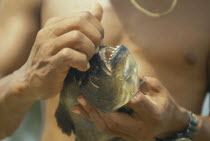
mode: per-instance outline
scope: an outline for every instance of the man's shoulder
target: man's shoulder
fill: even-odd
[[[42,5],[42,9],[41,13],[42,17],[42,24],[43,24],[50,18],[62,16],[66,17],[67,16],[74,12],[83,11],[88,11],[91,7],[91,5],[95,2],[97,2],[97,0],[44,0],[43,4]]]
[[[97,0],[58,0],[60,1],[56,0],[45,0],[43,3],[43,8],[47,8],[49,10],[57,11],[62,9],[62,10],[66,12],[73,11],[80,11],[89,10],[91,6],[94,2],[97,2]]]

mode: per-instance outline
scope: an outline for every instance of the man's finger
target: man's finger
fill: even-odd
[[[85,20],[83,19],[85,18],[80,18],[81,20],[77,20],[77,22],[75,22],[75,18],[76,20],[75,16],[74,18],[68,18],[63,20],[56,24],[49,26],[48,25],[47,32],[50,31],[49,36],[54,36],[58,37],[66,33],[67,33],[71,32],[75,30],[75,31],[79,31],[85,35],[97,46],[99,45],[101,40],[103,39],[104,33],[103,34],[103,29],[99,29],[99,27],[97,27],[89,21]],[[77,34],[76,33],[75,38],[78,38]],[[80,21],[83,23],[78,23],[78,21]],[[79,19],[79,17],[77,18]]]
[[[88,113],[79,105],[76,105],[71,109],[73,113],[80,114],[84,117],[90,120],[90,117]]]
[[[86,36],[82,33],[78,31],[74,30],[74,31],[69,32],[60,36],[53,40],[54,49],[52,51],[52,55],[56,54],[58,52],[64,48],[68,46],[77,51],[81,51],[79,52],[86,54],[89,60],[94,54],[96,49],[94,43]],[[78,37],[75,37],[76,36]]]
[[[128,106],[134,110],[140,117],[147,117],[147,116],[152,114],[150,113],[153,113],[155,107],[154,106],[154,105],[151,100],[146,97],[143,93],[139,92],[135,95],[135,96],[128,104]]]
[[[102,118],[103,117],[106,124],[109,128],[119,133],[123,133],[125,136],[129,131],[133,130],[129,127],[135,127],[136,123],[137,122],[132,122],[134,121],[133,117],[125,113],[115,112],[111,113],[107,113],[109,114],[105,113],[101,114]]]
[[[86,71],[90,67],[87,56],[83,53],[82,53],[70,48],[64,48],[55,55],[51,58],[53,63],[52,67],[56,70],[61,72],[65,72],[69,70],[70,66],[71,67],[75,68],[81,71]]]
[[[101,5],[97,2],[94,4],[93,5],[90,11],[92,14],[93,15],[100,21],[101,21],[103,14],[103,9]]]
[[[83,96],[79,96],[77,100],[78,100],[79,103],[82,107],[88,114],[90,118],[96,125],[97,126],[101,126],[98,128],[104,128],[106,126],[104,122],[101,118],[97,111],[91,104],[87,102]]]
[[[102,35],[103,38],[104,36],[104,29],[100,23],[97,22],[100,22],[102,19],[103,13],[103,9],[99,3],[95,3],[90,10],[90,13],[97,19],[92,18],[91,20],[90,18],[90,22],[94,25],[95,25]]]
[[[163,87],[161,82],[155,78],[149,77],[145,77],[139,82],[143,84],[140,85],[140,90],[143,94],[152,96],[157,94],[160,93],[160,92]]]

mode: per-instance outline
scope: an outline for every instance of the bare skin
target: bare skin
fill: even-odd
[[[41,0],[33,0],[30,2],[26,2],[22,0],[19,0],[12,3],[10,1],[2,0],[1,0],[0,5],[0,26],[1,24],[0,33],[0,46],[1,44],[0,53],[0,60],[8,60],[6,61],[2,61],[0,65],[0,76],[1,78],[11,73],[15,70],[20,68],[26,61],[28,57],[34,42],[37,33],[40,28],[40,18],[39,16],[40,12]],[[9,53],[10,55],[7,54]]]
[[[0,123],[1,126],[0,131],[0,139],[4,138],[11,135],[19,125],[25,114],[34,102],[40,100],[48,99],[58,95],[61,90],[64,80],[70,68],[73,67],[81,71],[86,71],[89,67],[89,63],[88,61],[98,49],[98,47],[104,35],[104,30],[100,23],[102,16],[103,9],[96,5],[92,10],[92,14],[89,12],[77,12],[68,17],[56,18],[50,19],[38,33],[31,49],[21,42],[16,46],[14,41],[11,46],[7,45],[7,46],[1,50],[7,50],[6,47],[10,47],[15,50],[20,44],[20,47],[25,48],[31,52],[26,62],[20,62],[25,64],[19,69],[17,64],[13,66],[18,68],[18,70],[1,67],[2,76],[6,72],[10,75],[5,75],[0,81],[0,87],[1,91],[0,100],[0,116],[1,114]],[[2,12],[7,12],[7,8],[11,7],[14,3],[3,1],[2,7]],[[14,58],[18,56],[21,50],[18,50],[19,52],[12,54],[9,62],[15,64]],[[21,15],[11,15],[11,18],[22,15],[25,16],[24,14],[31,11],[26,10],[22,13],[18,13]],[[11,54],[7,53],[2,55],[2,59],[6,59]],[[19,5],[24,1],[19,1],[15,4]],[[7,18],[2,20],[2,22],[7,22]],[[27,4],[24,7],[30,6],[31,2]],[[20,41],[23,37],[17,37]],[[23,31],[21,35],[26,36]],[[9,27],[4,29],[9,31]],[[20,11],[19,6],[16,10]],[[28,56],[27,51],[24,55]],[[9,10],[10,14],[14,13]],[[18,26],[17,22],[14,26]],[[36,29],[32,33],[36,33]],[[17,20],[24,21],[18,18]],[[6,60],[4,65],[7,65]]]
[[[17,81],[13,81],[18,78],[13,72],[21,67],[26,61],[28,57],[34,42],[35,37],[37,33],[40,28],[40,23],[39,18],[41,2],[40,0],[33,0],[28,2],[21,0],[11,2],[6,0],[1,0],[0,3],[0,61],[1,59],[0,68],[0,87],[1,91],[0,98],[0,115],[1,113],[0,123],[1,127],[0,132],[0,139],[5,137],[11,135],[19,125],[25,114],[29,109],[33,102],[31,100],[27,100],[18,96],[21,92],[19,84],[17,86]]]
[[[105,6],[102,22],[105,32],[104,45],[110,45],[114,46],[122,44],[128,47],[132,55],[135,59],[139,67],[139,76],[148,76],[158,78],[168,90],[177,103],[182,107],[199,115],[200,113],[203,100],[208,89],[208,76],[209,48],[210,44],[209,39],[209,30],[210,20],[208,16],[210,4],[207,0],[200,2],[194,0],[192,1],[179,1],[176,9],[169,15],[157,19],[146,16],[139,12],[130,4],[128,0],[115,1],[113,0],[110,5]],[[48,19],[52,17],[63,16],[67,16],[73,12],[71,11],[86,11],[95,0],[83,1],[71,1],[63,0],[59,1],[53,0],[46,0],[43,5],[42,20],[43,24]],[[54,140],[48,136],[58,130],[55,119],[48,115],[53,115],[56,110],[51,107],[57,107],[51,105],[57,105],[58,97],[46,102],[45,126],[43,134],[43,140]],[[194,141],[210,139],[208,135],[210,122],[208,117],[199,117],[199,133],[196,137]],[[164,11],[170,4],[169,0],[167,4],[167,2],[159,0],[155,3],[152,1],[139,1],[145,8],[156,11]],[[68,140],[65,135],[60,135],[59,139]],[[55,129],[48,129],[49,125]]]
[[[111,2],[113,6],[109,6],[104,9],[104,16],[102,23],[106,33],[105,35],[104,44],[114,46],[120,44],[126,45],[139,65],[139,76],[150,76],[158,78],[163,84],[163,89],[167,88],[170,92],[165,95],[172,95],[173,97],[180,106],[199,114],[204,96],[208,86],[207,76],[208,72],[209,40],[209,20],[208,16],[210,3],[206,0],[201,2],[195,1],[180,1],[174,12],[169,15],[159,19],[154,19],[137,12],[129,2],[125,0]],[[94,50],[92,45],[85,47],[84,42],[87,46],[88,41],[83,38],[79,54],[77,53],[76,46],[69,45],[62,56],[57,53],[67,47],[55,43],[66,43],[65,40],[59,39],[52,44],[52,41],[60,37],[54,31],[62,31],[62,27],[69,26],[74,29],[73,25],[76,21],[69,21],[69,17],[77,17],[81,14],[80,23],[87,23],[87,14],[82,13],[76,15],[71,11],[81,11],[88,10],[94,0],[86,2],[83,1],[49,0],[43,4],[42,25],[50,18],[57,16],[61,17],[65,16],[65,18],[57,18],[49,21],[38,35],[34,45],[32,40],[28,43],[18,41],[6,41],[9,39],[21,39],[24,41],[29,41],[26,39],[35,39],[32,37],[28,37],[28,32],[20,32],[23,31],[30,31],[30,26],[20,31],[11,30],[17,35],[12,38],[10,33],[6,37],[5,34],[1,35],[2,40],[4,35],[7,40],[3,42],[4,50],[8,50],[7,46],[11,46],[11,54],[6,53],[2,55],[2,59],[11,60],[12,69],[6,62],[1,68],[1,77],[6,76],[0,81],[0,86],[2,93],[0,98],[1,108],[1,125],[8,128],[7,132],[1,131],[0,138],[10,135],[19,124],[25,113],[36,100],[48,99],[58,94],[61,88],[64,75],[71,66],[83,70],[88,69],[88,60],[95,51],[102,38],[102,34],[94,38],[90,36],[94,28],[99,29],[100,23],[95,20],[94,25],[91,31],[83,33],[88,24],[84,25],[77,24],[80,30],[84,29],[82,33],[94,44]],[[58,98],[47,100],[46,105],[45,128],[42,140],[71,140],[68,137],[60,132],[55,122],[54,116],[55,107],[57,106]],[[24,9],[23,7],[29,7],[23,12],[21,12],[17,15],[28,15],[24,13],[31,13],[24,19],[26,26],[29,21],[35,24],[36,28],[31,32],[34,37],[39,28],[39,22],[32,20],[33,18],[38,19],[38,15],[34,15],[39,7],[36,1],[31,5],[24,2],[22,7],[19,0],[15,8],[9,8],[6,6],[13,6],[9,1],[4,7],[3,13],[9,13],[8,17]],[[209,117],[199,117],[199,132],[194,141],[201,140],[209,140]],[[169,5],[163,2],[159,5],[150,1],[146,3],[142,0],[144,6],[149,9],[154,10],[162,10]],[[68,60],[69,54],[78,54],[66,64],[61,64],[64,58]],[[44,81],[29,81],[26,82],[24,78],[37,78],[36,75]],[[7,21],[7,15],[2,20],[1,24],[5,26],[12,22]],[[99,21],[101,14],[96,13],[91,15],[92,19],[98,18]],[[50,85],[54,85],[59,86],[50,91],[46,90]],[[22,49],[27,51],[22,59]],[[3,29],[9,32],[10,26]],[[77,38],[68,43],[73,43],[79,39]],[[61,22],[68,20],[69,25]],[[50,65],[47,67],[51,63],[55,65],[55,69]],[[32,47],[32,50],[28,59],[27,58]],[[18,69],[14,74],[10,73]],[[46,71],[48,75],[41,73]],[[54,77],[56,81],[50,81]],[[58,20],[57,25],[53,24]],[[71,29],[64,32],[71,32]],[[15,54],[15,49],[17,49],[17,54]],[[55,58],[57,58],[57,63],[55,63]],[[61,26],[57,27],[58,22]],[[8,22],[5,25],[4,21]],[[50,53],[55,52],[55,54]],[[32,80],[38,79],[28,79]]]

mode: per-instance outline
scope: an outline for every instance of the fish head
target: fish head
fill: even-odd
[[[70,69],[64,82],[64,85],[60,95],[59,105],[57,109],[55,114],[58,125],[62,130],[66,134],[70,135],[72,131],[81,131],[87,125],[86,120],[84,120],[78,115],[71,112],[72,107],[77,104],[78,104],[77,99],[79,95],[83,94],[88,101],[95,107],[101,111],[107,113],[123,109],[127,106],[125,106],[131,99],[138,90],[139,86],[138,71],[137,65],[128,50],[125,46],[121,45],[122,46],[113,47],[105,46],[99,48],[99,52],[92,57],[90,61],[90,69],[84,72],[82,72],[74,68]],[[127,107],[124,111],[128,112]],[[76,126],[74,125],[76,122]]]
[[[114,47],[105,46],[100,48],[98,53],[90,60],[90,64],[91,68],[87,72],[88,76],[84,80],[82,86],[82,92],[86,97],[94,106],[102,111],[106,112],[110,112],[115,111],[130,101],[133,96],[138,90],[139,85],[138,72],[138,68],[136,63],[125,46],[121,45],[120,46]]]

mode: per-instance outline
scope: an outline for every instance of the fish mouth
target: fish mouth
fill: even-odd
[[[126,50],[127,50],[125,46],[121,45],[114,47],[108,46],[104,46],[100,47],[99,56],[100,54],[101,59],[104,63],[106,69],[104,69],[107,73],[111,75],[113,68],[114,67],[116,67],[119,61]]]

